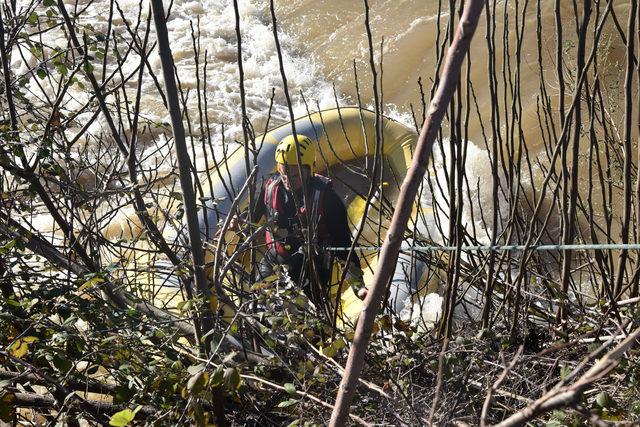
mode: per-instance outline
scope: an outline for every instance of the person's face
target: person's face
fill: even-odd
[[[287,191],[293,191],[301,189],[303,186],[303,180],[307,181],[311,175],[309,166],[304,165],[299,168],[298,165],[285,165],[278,163],[277,166],[277,170],[280,174],[282,178],[283,185]],[[300,175],[300,168],[302,171],[302,175]]]

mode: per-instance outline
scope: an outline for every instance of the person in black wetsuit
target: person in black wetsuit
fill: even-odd
[[[310,138],[298,134],[299,162],[294,134],[281,140],[276,149],[277,173],[266,178],[252,209],[252,221],[256,222],[265,217],[271,223],[266,232],[266,251],[257,268],[256,280],[262,280],[274,274],[274,265],[285,265],[292,280],[315,302],[326,301],[334,257],[346,264],[348,251],[337,251],[329,253],[322,247],[351,247],[351,238],[346,209],[341,199],[332,188],[330,179],[313,173],[316,145]],[[359,259],[354,253],[346,269],[345,283],[349,284],[359,298],[364,299],[368,292],[363,283]],[[310,247],[312,257],[307,256]],[[304,188],[308,194],[304,198]],[[307,209],[306,202],[312,207]]]

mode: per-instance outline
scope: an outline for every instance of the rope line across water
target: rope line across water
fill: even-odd
[[[418,246],[401,246],[400,251],[432,252],[437,251],[453,252],[457,250],[464,251],[478,251],[482,252],[499,251],[522,251],[526,250],[537,251],[561,251],[574,250],[578,251],[597,250],[640,250],[640,244],[578,244],[564,245],[560,244],[546,245],[532,245],[528,246],[522,245],[507,245],[485,246],[479,245],[475,246],[471,245],[459,246],[440,246],[436,245]],[[381,246],[357,246],[353,249],[361,251],[376,251],[381,249]],[[326,247],[325,250],[340,251],[349,251],[350,247]]]

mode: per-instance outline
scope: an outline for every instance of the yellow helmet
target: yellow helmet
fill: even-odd
[[[281,140],[277,146],[275,153],[275,159],[277,163],[289,165],[298,165],[298,160],[296,152],[296,144],[294,135],[289,135]],[[297,135],[298,144],[300,155],[301,164],[309,166],[312,173],[315,160],[316,148],[315,142],[310,138],[303,135]]]

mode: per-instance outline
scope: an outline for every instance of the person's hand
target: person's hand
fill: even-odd
[[[357,264],[351,263],[348,268],[346,275],[346,281],[353,290],[357,297],[363,300],[368,295],[368,290],[364,284],[363,279],[363,273],[361,269]]]

